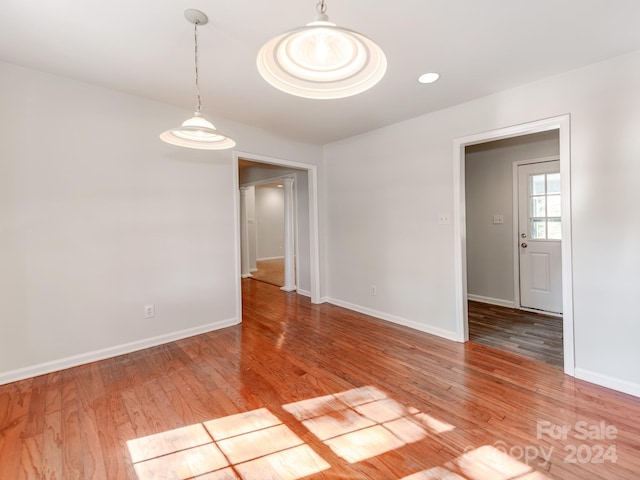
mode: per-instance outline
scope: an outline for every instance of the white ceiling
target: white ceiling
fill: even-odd
[[[639,49],[640,45],[640,0],[395,0],[326,0],[329,18],[338,25],[361,32],[376,41],[387,54],[388,72],[378,86],[358,96],[336,100],[312,100],[290,96],[268,85],[258,74],[254,61],[261,45],[273,36],[313,20],[316,0],[108,0],[3,0],[0,18],[0,60],[22,65],[192,109],[195,104],[193,81],[193,27],[182,16],[186,8],[200,9],[209,16],[209,24],[200,28],[200,62],[203,111],[221,131],[234,135],[224,124],[225,119],[246,123],[304,142],[326,143]],[[442,79],[433,85],[420,85],[416,80],[421,72],[438,71]]]

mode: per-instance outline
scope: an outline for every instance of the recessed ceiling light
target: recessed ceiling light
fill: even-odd
[[[440,75],[437,73],[425,73],[418,78],[418,82],[421,83],[425,84],[432,83],[438,80]]]

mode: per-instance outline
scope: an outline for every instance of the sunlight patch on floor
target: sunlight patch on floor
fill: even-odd
[[[331,448],[334,453],[350,463],[355,463],[402,447],[408,444],[418,442],[427,437],[429,431],[439,433],[451,430],[455,427],[430,417],[414,408],[408,408],[397,402],[375,387],[368,386],[343,392],[284,405],[283,408],[294,416],[313,434]]]
[[[426,470],[404,477],[399,480],[469,480],[443,467],[435,467],[430,469]]]
[[[181,480],[196,477],[200,480],[228,480],[266,478],[288,480],[296,480],[330,469],[331,465],[322,458],[304,441],[266,407],[220,418],[127,441],[131,458],[138,480]],[[367,386],[342,392],[283,405],[283,409],[289,413],[338,456],[349,463],[357,463],[422,440],[431,434],[439,435],[455,428],[412,407],[405,407],[377,388]],[[469,454],[460,458],[460,468],[480,460]],[[438,477],[427,477],[425,472],[419,472],[413,480]]]
[[[427,414],[423,413],[417,413],[414,418],[423,424],[432,431],[439,434],[445,433],[454,430],[455,427],[449,424],[439,420]]]
[[[282,424],[280,420],[266,408],[262,408],[247,412],[228,416],[204,422],[206,429],[216,441],[223,440],[232,437],[252,432]]]
[[[286,480],[294,480],[311,475],[330,468],[329,464],[318,455],[274,415],[265,408],[234,415],[131,440],[127,442],[132,461],[139,480],[185,479],[200,475],[199,480],[223,480],[259,478],[274,478]]]
[[[307,445],[302,445],[297,447],[262,457],[253,461],[236,465],[236,468],[243,479],[271,479],[294,480],[314,474],[330,468],[330,465],[321,458]]]
[[[535,470],[530,466],[516,459],[494,447],[489,445],[485,445],[462,455],[455,462],[459,469],[471,480],[537,480],[550,479],[547,476]]]
[[[191,448],[144,461],[134,464],[135,471],[140,480],[163,479],[184,479],[223,468],[229,465],[224,456],[214,444],[210,443],[209,444]]]
[[[472,450],[449,462],[443,467],[439,466],[404,477],[400,480],[434,480],[438,479],[445,480],[552,480],[543,473],[490,445],[486,445]]]
[[[195,447],[211,443],[211,438],[202,424],[197,424],[172,430],[154,435],[131,440],[127,442],[132,462],[136,463],[169,454]]]

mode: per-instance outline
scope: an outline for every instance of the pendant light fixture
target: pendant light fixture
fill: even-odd
[[[198,27],[208,23],[208,18],[203,12],[193,9],[187,9],[184,13],[185,17],[190,23],[194,24],[194,45],[196,100],[197,100],[196,109],[193,117],[187,120],[179,127],[168,130],[164,132],[160,135],[160,139],[167,143],[188,148],[214,150],[233,148],[237,144],[232,139],[217,131],[212,123],[206,120],[201,113],[201,100],[199,84],[198,55]]]
[[[385,54],[379,46],[364,35],[351,30],[339,27],[329,21],[325,1],[321,0],[316,5],[317,15],[311,23],[280,35],[267,42],[260,50],[257,59],[257,68],[264,79],[273,86],[289,94],[312,99],[336,99],[358,94],[372,87],[380,81],[385,74],[387,65]]]

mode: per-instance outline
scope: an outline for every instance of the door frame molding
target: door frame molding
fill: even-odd
[[[320,292],[319,228],[318,197],[318,181],[317,166],[268,156],[234,150],[233,155],[234,208],[235,216],[235,233],[236,278],[236,301],[238,318],[241,318],[242,306],[242,293],[240,273],[241,269],[240,216],[240,199],[238,171],[238,159],[244,159],[254,162],[292,168],[307,171],[308,179],[309,205],[309,226],[310,256],[309,260],[311,300],[312,303],[322,303]]]
[[[523,165],[527,165],[543,163],[555,161],[559,161],[561,157],[557,156],[542,157],[533,159],[514,161],[512,164],[512,200],[513,234],[514,249],[513,253],[514,269],[514,308],[540,313],[538,311],[521,307],[520,299],[520,253],[518,248],[516,247],[519,243],[519,190],[518,167]],[[545,314],[555,316],[562,316],[552,312],[544,312]]]
[[[465,146],[553,130],[559,130],[559,153],[561,180],[563,221],[562,226],[563,241],[561,246],[562,260],[564,372],[575,377],[573,292],[571,199],[570,124],[570,114],[526,123],[454,139],[453,143],[454,195],[454,269],[456,308],[456,337],[459,342],[469,341],[468,324],[466,240],[465,170]]]

